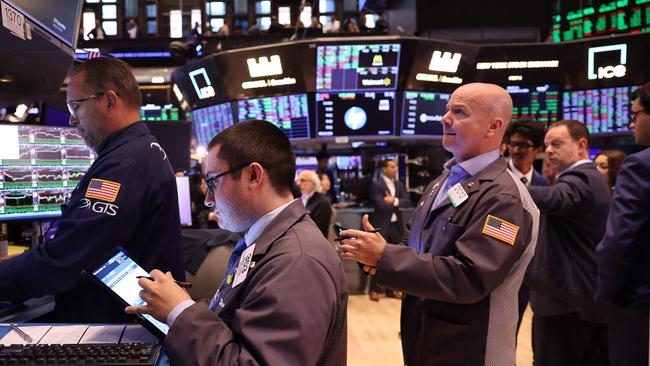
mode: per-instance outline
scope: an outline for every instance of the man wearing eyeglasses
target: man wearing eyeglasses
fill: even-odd
[[[111,58],[95,58],[74,67],[69,74],[67,90],[67,103],[71,113],[70,124],[78,129],[86,144],[96,152],[97,157],[74,191],[58,222],[58,229],[48,231],[42,244],[28,252],[0,264],[0,298],[17,302],[49,294],[56,295],[55,313],[57,322],[102,323],[127,321],[120,304],[102,289],[86,280],[81,274],[82,269],[87,269],[102,256],[117,246],[122,246],[146,269],[161,268],[182,279],[184,275],[180,242],[180,224],[175,179],[169,162],[156,140],[143,122],[139,122],[141,98],[138,85],[128,66],[124,62]]]
[[[526,281],[530,289],[530,301],[533,312],[533,339],[534,365],[541,366],[597,364],[603,344],[599,327],[586,319],[585,309],[579,304],[569,300],[569,294],[592,298],[595,290],[595,246],[602,239],[610,203],[609,188],[589,157],[590,134],[584,123],[573,120],[562,120],[549,127],[544,138],[549,163],[559,172],[552,186],[528,186],[529,193],[543,216],[540,227],[544,240],[539,242]],[[540,284],[554,288],[567,296],[550,295],[547,291],[540,291]]]
[[[346,311],[348,294],[343,267],[334,250],[309,215],[300,199],[294,199],[291,189],[295,172],[295,158],[289,141],[282,131],[267,121],[249,120],[238,123],[223,131],[210,142],[207,160],[207,179],[208,191],[205,201],[217,214],[220,228],[236,232],[244,232],[244,238],[237,243],[229,261],[225,276],[212,300],[194,303],[183,289],[174,283],[173,275],[155,270],[150,275],[155,281],[141,279],[139,283],[144,290],[141,295],[147,306],[125,308],[128,313],[150,314],[171,326],[164,345],[173,364],[197,365],[344,365],[346,361]]]
[[[617,178],[612,205],[607,223],[605,236],[596,248],[598,268],[596,300],[606,301],[640,315],[642,319],[635,327],[615,322],[608,323],[610,365],[648,365],[648,312],[650,304],[650,272],[648,265],[650,261],[650,147],[639,152],[628,156],[623,162],[620,173]],[[630,117],[636,143],[641,146],[650,146],[650,82],[633,92]]]

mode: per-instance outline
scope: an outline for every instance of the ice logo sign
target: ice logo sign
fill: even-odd
[[[189,76],[198,98],[201,99],[205,99],[210,98],[215,96],[215,91],[208,76],[207,72],[205,68],[199,68],[199,69],[189,72]]]
[[[254,78],[261,77],[277,75],[281,75],[283,72],[282,67],[281,60],[279,55],[271,55],[270,60],[265,56],[257,58],[259,59],[251,58],[247,59],[247,61],[250,77]]]
[[[625,44],[616,44],[607,46],[593,47],[588,49],[588,80],[603,79],[608,79],[616,77],[619,78],[626,75],[627,45]],[[596,65],[595,59],[597,54],[607,53],[610,52],[619,52],[619,65],[610,65],[598,66],[596,70]]]
[[[429,66],[429,70],[434,71],[442,72],[455,73],[457,70],[462,56],[461,53],[442,52],[437,50],[435,50],[432,55],[432,57]]]

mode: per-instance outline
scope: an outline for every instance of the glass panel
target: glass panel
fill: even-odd
[[[331,13],[335,12],[335,0],[319,0],[319,12],[322,13]]]
[[[101,24],[104,29],[107,36],[113,36],[117,35],[117,22],[115,21],[105,21]]]
[[[300,20],[303,24],[304,27],[308,28],[311,24],[312,9],[311,6],[305,6],[302,11],[300,15]]]
[[[138,15],[138,1],[136,0],[125,0],[124,3],[125,13],[125,17],[137,17]]]
[[[207,3],[206,4],[206,11],[208,15],[213,16],[225,16],[226,12],[226,7],[225,2],[209,2]]]
[[[151,20],[147,21],[147,33],[150,34],[156,34],[157,32],[157,22],[154,20]]]
[[[258,17],[257,20],[261,30],[268,30],[271,24],[271,17]]]
[[[95,13],[93,12],[84,12],[82,18],[83,35],[82,35],[84,40],[89,40],[89,37],[87,35],[95,26]]]
[[[89,3],[99,3],[99,0],[87,0],[84,2]]]
[[[181,10],[170,10],[170,19],[169,17],[170,25],[170,38],[180,38],[183,36],[182,31],[182,14]]]
[[[150,18],[152,18],[156,17],[156,4],[147,4],[146,7],[146,16]]]
[[[264,0],[262,1],[256,1],[256,14],[270,14],[271,12],[271,1],[269,0]]]
[[[220,28],[224,25],[224,19],[222,18],[211,18],[210,21],[210,25],[212,29],[213,33],[214,33],[218,32]]]
[[[102,0],[103,3],[116,3],[116,0]]]
[[[278,22],[283,25],[290,25],[291,23],[291,8],[289,7],[278,7]]]
[[[247,6],[248,4],[248,0],[235,0],[234,3],[234,10],[235,14],[247,14],[248,10]]]
[[[239,30],[240,27],[242,32],[247,32],[248,30],[248,21],[244,19],[234,19],[233,24],[233,34],[237,34]]]
[[[116,19],[117,17],[117,9],[116,5],[103,5],[102,8],[102,18],[105,19]]]
[[[356,12],[358,11],[357,4],[357,0],[344,0],[343,5],[344,11],[349,12]]]
[[[319,20],[322,25],[325,26],[325,25],[330,23],[332,19],[332,17],[330,16],[321,15],[320,17],[319,15]]]
[[[365,17],[365,26],[368,28],[375,28],[375,23],[378,18],[380,18],[376,15],[372,14],[366,14]]]
[[[200,35],[202,28],[201,16],[201,12],[200,9],[192,9],[191,12],[191,23],[190,23],[193,30],[194,30],[198,22],[198,31]]]

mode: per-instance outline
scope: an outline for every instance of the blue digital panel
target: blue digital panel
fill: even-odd
[[[379,90],[395,90],[397,85],[401,44],[364,44],[362,45],[322,45],[317,47],[316,90],[321,91]]]
[[[629,112],[632,102],[630,95],[637,87],[635,86],[627,86],[623,87],[617,87],[585,90],[569,91],[563,92],[562,104],[563,112],[563,118],[576,120],[585,123],[590,133],[605,133],[629,131]]]
[[[194,132],[197,142],[200,146],[207,147],[212,138],[225,129],[233,125],[233,118],[231,104],[229,103],[224,103],[192,111],[192,116]]]
[[[442,136],[443,132],[441,120],[446,111],[448,102],[451,94],[445,93],[419,92],[405,91],[404,93],[402,113],[402,125],[401,134],[413,136]]]
[[[238,101],[238,122],[245,120],[252,119],[265,120],[274,124],[284,132],[290,140],[301,139],[310,139],[309,116],[307,94],[291,95],[261,98],[242,100]]]

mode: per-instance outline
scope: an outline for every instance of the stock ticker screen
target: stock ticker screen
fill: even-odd
[[[140,107],[141,120],[146,121],[178,121],[183,119],[181,117],[182,113],[179,108],[171,104],[160,105],[152,104],[148,104]]]
[[[203,147],[207,147],[212,138],[225,129],[233,125],[234,122],[233,117],[231,104],[229,102],[220,104],[198,109],[192,111],[192,115],[194,134],[198,144]]]
[[[19,125],[0,125],[0,220],[21,219],[25,220],[54,217],[61,215],[60,207],[71,195],[73,190],[80,181],[95,158],[94,152],[86,146],[82,137],[74,128]]]
[[[289,95],[242,100],[237,102],[237,122],[249,119],[259,119],[268,121],[274,124],[284,132],[290,140],[310,139],[309,116],[308,99],[306,94]]]
[[[317,47],[316,74],[316,91],[380,90],[395,90],[398,77],[401,44],[364,44],[362,45],[321,45]]]
[[[595,0],[584,2],[580,0],[561,0],[559,3],[560,11],[554,15],[551,34],[554,42],[568,41],[612,34],[650,32],[650,0],[627,0],[623,1]]]
[[[367,92],[316,93],[317,137],[362,136],[382,136],[395,135],[395,92]]]
[[[630,95],[638,86],[627,86],[623,87],[617,87],[585,90],[569,91],[564,91],[562,100],[563,118],[577,120],[585,123],[590,133],[605,133],[629,131],[629,113],[632,102]]]
[[[444,93],[405,91],[403,99],[402,116],[402,123],[401,134],[407,136],[442,136],[443,132],[441,120],[447,109],[447,104],[451,94]]]
[[[559,120],[559,85],[553,84],[543,84],[545,85],[527,86],[519,86],[513,85],[505,87],[513,101],[513,111],[512,120],[515,121],[521,119],[529,119],[546,124]]]

